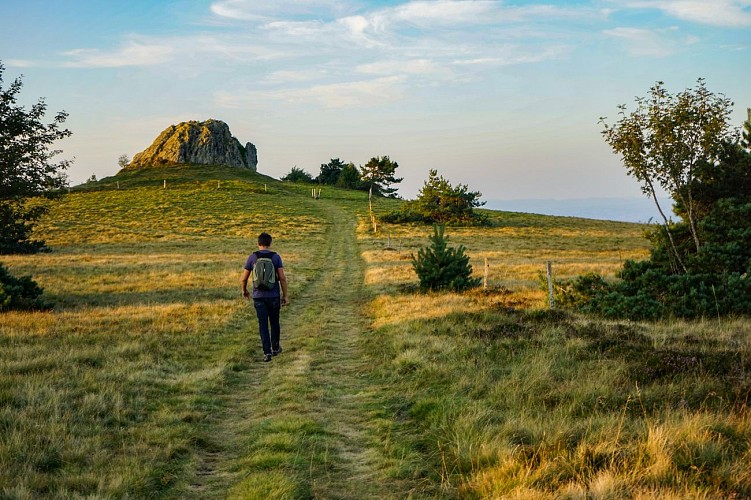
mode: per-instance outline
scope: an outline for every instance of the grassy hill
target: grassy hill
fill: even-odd
[[[751,422],[747,407],[751,387],[750,324],[745,319],[647,324],[608,322],[547,309],[538,276],[549,259],[559,279],[589,271],[613,275],[623,260],[648,253],[640,225],[491,211],[492,228],[448,228],[451,242],[464,244],[480,277],[487,258],[489,288],[464,294],[418,294],[409,255],[427,243],[430,227],[386,225],[371,233],[366,193],[324,188],[322,200],[312,200],[308,187],[286,184],[255,173],[213,166],[130,171],[77,188],[55,205],[38,231],[54,250],[46,255],[2,257],[14,274],[32,274],[56,308],[47,312],[3,314],[0,318],[0,494],[1,498],[54,497],[260,498],[714,498],[751,496]],[[283,355],[262,364],[254,312],[239,296],[239,275],[260,231],[269,229],[285,262],[292,302],[282,314]],[[377,199],[375,211],[389,211],[395,202]]]

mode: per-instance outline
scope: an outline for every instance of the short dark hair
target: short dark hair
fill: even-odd
[[[266,232],[262,232],[258,237],[258,245],[260,246],[264,246],[266,247],[271,246],[272,240],[272,236]]]

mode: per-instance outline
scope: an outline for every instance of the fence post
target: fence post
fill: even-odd
[[[163,188],[165,188],[165,190],[167,186],[166,179],[164,179],[163,184]]]
[[[118,191],[120,189],[120,185],[118,180],[116,183]]]
[[[488,288],[488,281],[489,269],[488,260],[486,256],[484,259],[484,271],[483,288],[486,289]]]
[[[553,286],[552,264],[551,261],[547,261],[546,267],[547,269],[547,277],[549,297],[549,302],[551,310],[555,309],[555,304]]]

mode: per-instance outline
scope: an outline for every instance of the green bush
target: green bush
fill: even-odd
[[[472,268],[469,262],[469,258],[465,253],[465,248],[462,244],[457,247],[448,247],[448,237],[444,235],[445,225],[434,225],[434,233],[430,238],[431,246],[419,249],[417,257],[413,256],[411,261],[420,281],[420,288],[424,291],[432,291],[445,290],[460,291],[478,286],[482,278],[471,278]]]
[[[315,181],[311,174],[302,169],[297,167],[293,167],[290,172],[281,178],[282,181],[294,182],[299,183],[314,183]]]
[[[0,311],[13,310],[32,310],[43,309],[49,307],[40,299],[43,291],[29,276],[24,276],[19,278],[12,276],[4,266],[0,263]]]

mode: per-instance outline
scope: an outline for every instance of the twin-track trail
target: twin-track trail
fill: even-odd
[[[253,484],[261,484],[265,492],[257,491],[258,496],[333,498],[408,498],[413,485],[391,478],[386,473],[387,453],[375,430],[376,417],[381,407],[379,387],[373,384],[359,341],[367,333],[367,319],[363,314],[364,275],[365,267],[359,252],[355,230],[356,218],[336,207],[333,201],[317,200],[330,222],[325,247],[313,250],[325,270],[297,296],[291,296],[291,305],[282,310],[282,354],[269,363],[251,362],[248,369],[238,374],[241,380],[226,397],[226,411],[217,418],[211,441],[217,443],[221,451],[204,454],[198,467],[198,477],[192,491],[200,498],[254,497]],[[249,356],[258,351],[257,327],[254,314],[250,313],[237,323],[237,328],[248,329]],[[288,452],[275,462],[258,465],[266,443],[271,447],[278,446],[283,432]],[[275,479],[290,485],[297,485],[297,489],[280,487],[277,493],[268,493],[268,486]]]

